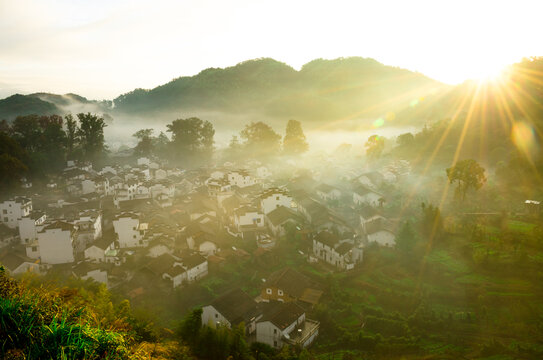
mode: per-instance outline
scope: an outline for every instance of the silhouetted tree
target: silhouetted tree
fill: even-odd
[[[370,136],[365,144],[367,158],[373,160],[378,159],[381,155],[385,147],[384,138],[378,135],[374,135]]]
[[[136,155],[141,155],[148,156],[152,153],[153,147],[152,135],[154,130],[152,129],[142,129],[133,134],[134,137],[138,139],[138,143],[134,150]]]
[[[470,188],[477,190],[483,186],[486,181],[485,169],[478,164],[474,159],[467,159],[456,163],[453,167],[446,169],[447,176],[451,184],[457,182],[456,195],[464,201],[466,193]]]
[[[245,145],[248,155],[253,156],[271,156],[279,154],[281,136],[274,131],[270,126],[262,122],[252,122],[243,129],[240,134],[245,141]]]
[[[172,133],[172,137],[171,146],[174,152],[173,154],[175,161],[183,160],[189,164],[193,164],[208,161],[212,157],[215,130],[209,121],[205,121],[194,117],[186,119],[178,119],[167,125],[167,131]]]
[[[78,131],[78,136],[80,140],[83,153],[84,159],[90,161],[96,161],[105,155],[106,150],[104,136],[104,129],[106,126],[104,119],[94,114],[88,113],[86,114],[81,113],[77,114],[80,124]]]
[[[296,155],[301,154],[307,151],[309,147],[304,133],[300,122],[295,120],[289,120],[287,124],[285,136],[283,140],[283,152],[288,155]]]

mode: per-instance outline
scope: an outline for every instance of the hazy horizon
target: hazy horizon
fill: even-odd
[[[537,38],[537,16],[542,5],[534,1],[522,1],[513,8],[506,2],[455,2],[437,3],[429,1],[341,2],[332,8],[325,3],[280,3],[237,1],[233,3],[199,2],[100,1],[96,3],[24,0],[0,2],[0,29],[4,35],[0,38],[0,80],[0,98],[19,93],[48,92],[62,94],[71,92],[93,99],[110,99],[137,88],[152,88],[182,76],[190,76],[210,67],[228,67],[249,59],[271,57],[297,69],[313,59],[357,56],[373,58],[386,65],[395,66],[418,72],[447,84],[458,84],[468,79],[488,76],[523,57],[541,54],[543,46]]]

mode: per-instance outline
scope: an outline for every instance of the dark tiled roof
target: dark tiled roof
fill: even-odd
[[[246,320],[249,320],[258,313],[257,303],[246,293],[238,288],[233,290],[232,290],[216,299],[210,304],[232,324],[236,324]]]
[[[53,229],[60,229],[64,231],[72,231],[74,230],[74,226],[72,224],[62,221],[58,220],[60,221],[56,221],[44,227],[40,232],[45,232],[46,230]]]
[[[333,191],[334,190],[338,190],[338,189],[332,186],[323,183],[318,186],[317,186],[315,190],[320,191],[325,193],[329,193]]]
[[[292,324],[297,321],[300,316],[305,313],[304,309],[302,308],[294,302],[283,303],[281,302],[271,302],[263,307],[264,316],[259,322],[269,321],[280,329],[283,330],[288,327]]]
[[[25,262],[34,262],[34,260],[28,259],[26,258],[13,253],[8,253],[0,257],[0,264],[2,264],[7,267],[10,271],[14,271],[16,269],[22,264]]]
[[[315,240],[329,246],[333,248],[338,242],[339,238],[335,235],[328,231],[325,230],[320,232],[315,236]]]
[[[338,254],[343,255],[344,255],[353,248],[353,244],[351,244],[347,242],[344,242],[338,246],[335,250]]]
[[[273,286],[284,291],[287,294],[292,297],[297,298],[301,297],[306,288],[320,288],[320,285],[319,285],[304,275],[293,269],[289,267],[287,267],[271,274],[266,281],[265,286]]]
[[[287,208],[283,206],[280,206],[275,209],[266,215],[269,221],[275,226],[282,224],[286,221],[290,219],[297,221],[301,221],[300,216],[290,209]]]

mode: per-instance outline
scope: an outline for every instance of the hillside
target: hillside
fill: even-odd
[[[46,115],[58,114],[62,112],[55,104],[41,99],[37,97],[27,96],[19,94],[15,94],[0,101],[0,119],[13,120],[16,116],[23,115],[35,114]]]
[[[397,68],[386,66],[372,59],[354,57],[331,60],[318,59],[304,65],[299,72],[287,65],[269,58],[245,61],[235,66],[222,69],[213,68],[204,70],[195,76],[178,78],[166,84],[150,90],[138,89],[114,99],[116,113],[140,114],[151,114],[192,110],[218,111],[232,113],[257,112],[263,116],[278,118],[291,117],[308,121],[327,121],[345,118],[363,118],[379,116],[386,112],[402,108],[415,98],[425,95],[443,85],[420,74]]]

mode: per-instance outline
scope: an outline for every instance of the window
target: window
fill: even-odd
[[[277,329],[274,329],[274,334],[277,334]]]
[[[37,246],[32,246],[32,252],[36,252],[37,250]]]
[[[282,290],[278,290],[278,294],[279,296],[283,296],[283,291]]]
[[[4,217],[4,222],[8,222],[8,218],[6,217]]]
[[[272,293],[272,289],[271,288],[267,288],[266,291],[267,294],[271,295]]]
[[[274,347],[277,347],[277,341],[274,341]]]
[[[215,314],[215,318],[218,318],[218,314],[216,312]]]
[[[3,214],[7,214],[7,210],[5,209],[3,209]]]
[[[136,237],[136,235],[133,235],[134,240]]]

